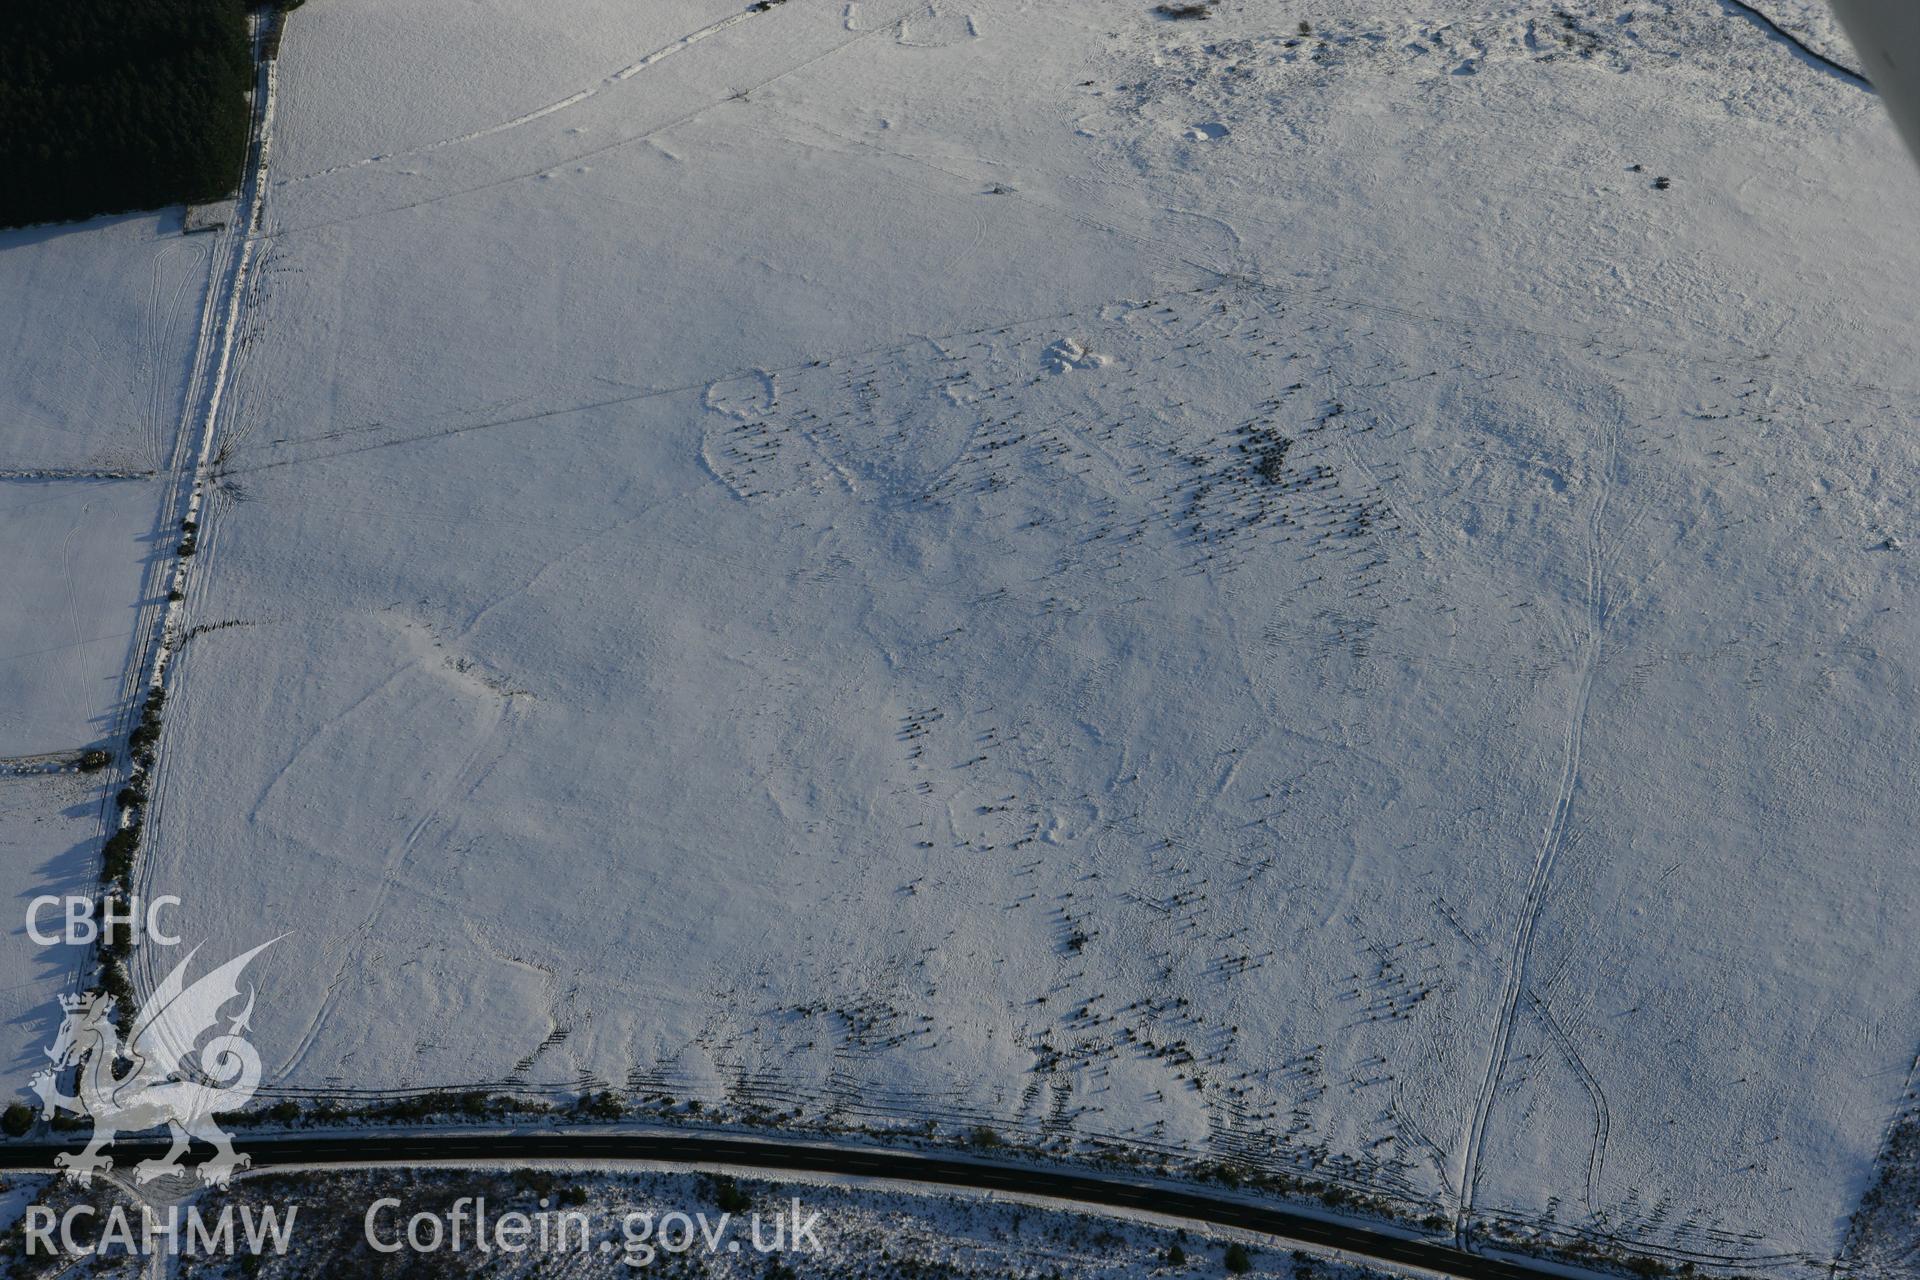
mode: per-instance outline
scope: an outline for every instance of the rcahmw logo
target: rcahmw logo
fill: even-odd
[[[283,1219],[275,1205],[262,1206],[257,1213],[252,1205],[223,1204],[217,1213],[204,1214],[198,1206],[171,1206],[162,1217],[149,1206],[140,1206],[138,1227],[125,1205],[113,1205],[103,1213],[92,1204],[74,1204],[59,1215],[45,1205],[29,1205],[23,1222],[27,1256],[57,1255],[72,1259],[101,1254],[153,1256],[162,1252],[177,1256],[214,1257],[265,1253],[285,1254],[290,1242],[299,1206],[288,1206]],[[91,1229],[98,1222],[98,1235]]]
[[[62,1025],[47,1055],[53,1064],[30,1082],[49,1120],[62,1110],[92,1119],[94,1135],[81,1153],[59,1152],[54,1159],[71,1179],[83,1185],[114,1162],[101,1152],[121,1134],[167,1126],[173,1145],[161,1156],[137,1164],[134,1178],[141,1184],[178,1170],[193,1138],[213,1146],[216,1154],[197,1169],[208,1186],[224,1186],[234,1171],[250,1164],[214,1120],[216,1113],[238,1111],[253,1097],[261,1076],[261,1058],[245,1037],[255,1000],[249,987],[243,1009],[226,1017],[226,1030],[200,1042],[223,1021],[223,1010],[241,996],[239,979],[247,964],[277,938],[245,953],[188,984],[185,973],[200,948],[194,948],[157,986],[139,1011],[123,1046],[112,997],[99,992],[61,997]],[[77,1093],[62,1093],[57,1078],[69,1068],[77,1068]],[[132,1064],[122,1075],[115,1068],[124,1058]]]

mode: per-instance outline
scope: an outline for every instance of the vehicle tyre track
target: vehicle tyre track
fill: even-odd
[[[272,234],[275,238],[346,225],[369,218],[425,208],[450,200],[547,175],[562,167],[644,142],[668,130],[687,124],[709,111],[729,103],[747,100],[756,92],[830,58],[872,37],[876,31],[865,31],[749,85],[704,102],[640,132],[561,157],[536,168],[510,173],[469,186],[428,195],[413,201],[354,212],[322,221],[277,229]]]
[[[1604,1093],[1567,1033],[1544,1000],[1529,990],[1529,1000],[1544,1025],[1583,1084],[1595,1111],[1595,1135],[1588,1164],[1585,1197],[1589,1214],[1597,1217],[1599,1212],[1598,1191],[1610,1137],[1610,1109]]]
[[[274,185],[281,186],[302,183],[375,164],[416,157],[449,147],[481,140],[531,123],[599,96],[659,62],[754,16],[754,10],[743,10],[681,37],[607,76],[598,84],[536,109],[488,127],[401,151],[368,157],[305,174],[281,179]]]
[[[1454,1236],[1459,1247],[1469,1248],[1476,1179],[1488,1121],[1505,1072],[1519,1003],[1527,988],[1527,969],[1534,935],[1558,855],[1565,846],[1574,796],[1579,786],[1584,734],[1600,659],[1607,613],[1603,577],[1611,558],[1603,530],[1618,452],[1619,424],[1614,420],[1605,427],[1605,455],[1598,473],[1598,493],[1585,530],[1584,634],[1578,651],[1576,685],[1565,734],[1563,767],[1548,826],[1534,862],[1517,922],[1488,1060],[1462,1151]]]
[[[253,17],[253,52],[256,64],[252,131],[235,206],[235,216],[216,244],[180,425],[166,472],[168,488],[157,521],[158,546],[164,548],[201,517],[211,474],[212,449],[232,368],[236,336],[263,209],[264,180],[271,142],[278,67],[266,53],[286,16]],[[192,559],[160,550],[147,581],[135,627],[134,656],[123,677],[121,695],[127,721],[138,715],[152,691],[165,691],[170,663],[180,639]],[[167,763],[163,754],[156,756],[149,798],[141,818],[149,829],[161,812],[161,772]],[[147,948],[135,947],[129,973],[151,989],[156,977]],[[139,893],[151,893],[152,857],[138,857],[134,874]],[[210,546],[198,531],[190,536],[196,549]],[[133,822],[135,810],[121,810],[120,823]]]
[[[328,957],[339,956],[337,969],[317,1010],[276,1076],[286,1077],[296,1073],[326,1025],[353,960],[367,953],[377,941],[377,925],[401,873],[423,836],[443,820],[452,803],[469,795],[506,753],[506,745],[495,745],[503,726],[509,743],[519,718],[514,698],[501,698],[490,723],[469,729],[470,749],[422,807],[420,815],[388,856],[379,876],[373,902],[359,927],[327,947]],[[409,665],[405,671],[418,671],[417,665]]]

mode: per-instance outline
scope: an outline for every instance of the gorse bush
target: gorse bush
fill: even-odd
[[[222,197],[234,188],[250,130],[246,93],[253,81],[244,0],[0,0],[0,173],[0,226],[68,219]]]

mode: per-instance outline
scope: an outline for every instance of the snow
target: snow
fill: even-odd
[[[145,473],[164,465],[183,392],[200,299],[204,291],[208,239],[179,236],[180,211],[0,232],[0,338],[9,354],[6,378],[0,380],[0,476],[53,470]]]
[[[0,702],[9,712],[0,722],[0,757],[14,758],[73,752],[109,736],[122,672],[132,652],[133,602],[139,598],[142,563],[151,545],[152,485],[118,480],[0,479],[0,535],[13,553],[0,562],[0,600],[46,602],[46,608],[10,608],[0,612]]]
[[[181,407],[207,264],[206,237],[181,237],[178,212],[0,232],[0,337],[10,354],[7,377],[0,380],[0,543],[9,549],[0,578],[0,760],[76,751],[111,735],[148,563],[165,539],[155,540],[156,472],[166,465]]]
[[[0,941],[0,1067],[23,1087],[57,1028],[56,996],[71,989],[89,963],[86,947],[36,946],[25,932],[28,903],[39,895],[89,895],[97,889],[99,844],[106,827],[100,775],[81,776],[70,769],[77,753],[113,738],[125,700],[149,565],[175,545],[154,533],[159,488],[153,473],[167,460],[181,407],[207,259],[204,240],[180,237],[177,211],[0,233],[0,340],[10,355],[0,389],[0,611],[0,849],[8,924]],[[57,930],[57,910],[42,922]]]
[[[0,764],[0,869],[7,892],[2,908],[11,926],[0,936],[0,1029],[0,1072],[19,1085],[23,1102],[28,1078],[47,1064],[42,1050],[53,1042],[61,1016],[56,997],[69,993],[88,970],[90,947],[65,945],[37,946],[26,934],[25,923],[31,899],[42,895],[87,896],[97,888],[99,843],[103,831],[95,782],[73,772],[28,774]],[[60,933],[62,925],[60,908],[48,909],[39,921],[43,932]]]
[[[1723,6],[1336,1],[1300,13],[1222,4],[1206,22],[1157,22],[1136,2],[787,3],[737,22],[734,6],[330,1],[294,13],[285,41],[267,196],[220,417],[201,548],[189,576],[142,875],[214,955],[296,930],[255,965],[269,1093],[494,1084],[630,1088],[801,1111],[801,1123],[972,1125],[1319,1173],[1425,1213],[1810,1271],[1836,1251],[1920,1041],[1915,972],[1913,567],[1911,314],[1920,256],[1913,173],[1873,99]]]

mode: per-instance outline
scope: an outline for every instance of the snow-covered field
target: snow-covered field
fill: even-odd
[[[0,765],[0,875],[4,875],[4,908],[9,925],[0,941],[0,1049],[0,1073],[23,1089],[28,1079],[47,1064],[41,1049],[53,1041],[61,1017],[57,999],[85,981],[90,971],[91,948],[80,945],[38,945],[26,933],[24,923],[32,899],[41,895],[87,895],[97,888],[102,821],[96,782],[73,773],[30,773]],[[42,933],[59,934],[63,923],[56,909],[41,918]],[[16,1100],[10,1088],[5,1102]]]
[[[799,1123],[944,1124],[1313,1170],[1427,1214],[1609,1234],[1681,1257],[1817,1268],[1836,1251],[1920,1044],[1914,824],[1913,316],[1920,275],[1920,187],[1872,98],[1721,3],[1223,3],[1204,21],[1164,21],[1139,0],[797,0],[750,14],[737,5],[323,0],[294,14],[284,43],[266,206],[215,441],[214,491],[188,592],[142,876],[214,955],[293,931],[261,959],[254,1025],[275,1088],[299,1092],[484,1084],[626,1088],[796,1111]],[[74,402],[116,403],[128,370],[110,359]],[[21,244],[0,270],[53,271]]]
[[[133,618],[154,517],[153,485],[120,479],[0,478],[0,534],[11,554],[0,560],[0,598],[33,604],[0,611],[0,701],[10,712],[0,723],[0,758],[10,761],[74,751],[109,735],[122,672],[135,652]]]
[[[37,895],[89,894],[97,887],[99,842],[109,820],[99,781],[71,771],[75,756],[114,737],[143,645],[141,616],[155,604],[147,581],[176,545],[157,525],[162,486],[157,476],[172,454],[206,280],[208,238],[180,236],[180,212],[0,232],[0,341],[8,355],[0,387],[0,633],[0,869],[9,925],[0,942],[0,1058],[10,1079],[25,1083],[58,1023],[55,999],[87,971],[86,947],[37,947],[24,931],[28,904]],[[57,910],[42,923],[57,930]]]
[[[157,500],[154,477],[170,457],[205,280],[207,238],[181,238],[177,211],[63,227],[0,231],[0,339],[8,353],[7,376],[0,379],[0,542],[9,552],[0,566],[0,770],[22,757],[74,752],[109,735],[121,693],[121,676],[138,650],[133,638],[144,564],[150,559]]]
[[[0,381],[0,474],[10,479],[38,472],[142,474],[164,467],[177,420],[206,272],[210,238],[180,236],[180,210],[161,213],[0,232],[0,336],[8,353],[7,377]]]

